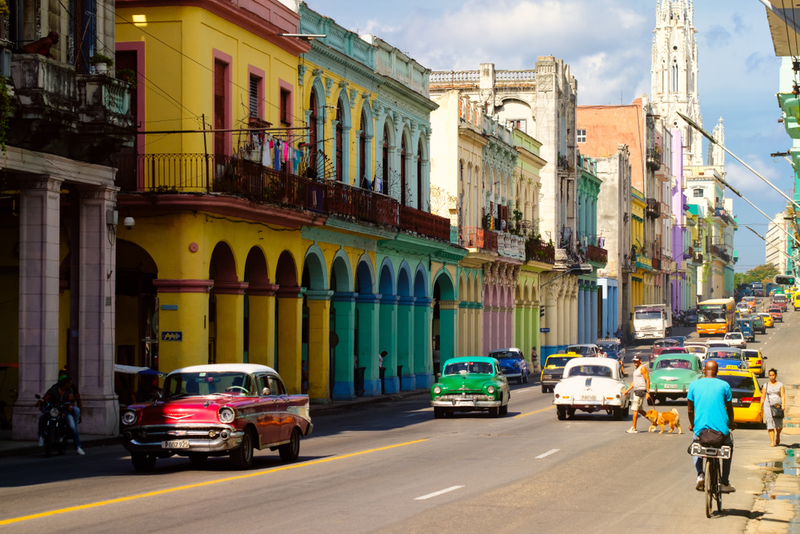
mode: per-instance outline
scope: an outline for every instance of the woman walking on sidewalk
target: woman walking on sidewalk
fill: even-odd
[[[763,421],[766,424],[772,447],[780,444],[780,435],[783,425],[783,417],[777,417],[773,416],[773,407],[781,409],[781,412],[785,407],[785,389],[783,384],[777,381],[777,371],[773,368],[768,371],[769,380],[763,387],[761,398],[761,410],[763,414]]]

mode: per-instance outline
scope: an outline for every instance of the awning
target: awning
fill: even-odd
[[[163,376],[164,373],[159,372],[146,367],[129,366],[127,365],[115,364],[115,372],[127,374],[139,374],[157,376]]]
[[[800,56],[800,35],[798,35],[797,28],[800,28],[800,10],[794,6],[792,0],[761,0],[765,5],[771,34],[776,56],[780,57],[787,56]],[[768,3],[772,8],[766,6]]]

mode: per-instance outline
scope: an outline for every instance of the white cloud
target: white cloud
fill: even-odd
[[[726,180],[737,189],[751,202],[769,214],[767,203],[779,202],[784,199],[773,189],[745,167],[730,157],[726,155],[726,167],[727,175]],[[791,166],[783,160],[774,161],[756,154],[738,155],[742,160],[777,187],[782,190],[793,187],[793,172]]]

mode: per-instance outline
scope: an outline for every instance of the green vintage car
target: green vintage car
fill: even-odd
[[[766,325],[765,325],[762,317],[758,314],[753,313],[755,314],[751,314],[751,317],[753,325],[753,330],[761,333],[762,334],[766,334]]]
[[[693,354],[665,353],[657,358],[653,363],[650,373],[650,387],[649,391],[652,405],[661,400],[662,403],[668,399],[672,400],[687,397],[689,384],[703,376],[699,357]]]
[[[452,358],[446,361],[442,375],[431,388],[431,405],[434,409],[435,419],[463,411],[488,411],[491,417],[498,417],[507,413],[510,391],[508,382],[502,372],[499,362],[495,358],[477,357]]]

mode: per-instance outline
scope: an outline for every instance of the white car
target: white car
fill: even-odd
[[[596,356],[599,352],[599,346],[596,344],[576,344],[572,345],[569,345],[566,350],[567,353],[572,352],[579,354],[585,357],[589,357]]]
[[[704,343],[700,342],[686,342],[683,347],[688,353],[697,355],[702,363],[703,362],[708,351],[708,347]]]
[[[728,346],[743,349],[747,347],[746,340],[741,332],[730,332],[725,335],[723,340]]]
[[[621,378],[619,365],[616,360],[608,358],[585,357],[570,360],[565,367],[562,380],[555,386],[553,402],[556,406],[558,419],[563,420],[574,414],[577,409],[590,413],[605,411],[617,420],[621,420],[629,414],[629,398],[623,392],[627,385]]]

